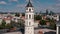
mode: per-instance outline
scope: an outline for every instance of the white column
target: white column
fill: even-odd
[[[59,27],[57,25],[57,30],[56,34],[59,34]]]

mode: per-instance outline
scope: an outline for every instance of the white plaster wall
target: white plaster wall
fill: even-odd
[[[6,20],[6,24],[10,23],[10,20]]]

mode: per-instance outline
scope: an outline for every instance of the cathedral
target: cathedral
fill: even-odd
[[[25,16],[25,34],[34,34],[34,9],[30,1],[30,0],[29,1],[26,7]]]

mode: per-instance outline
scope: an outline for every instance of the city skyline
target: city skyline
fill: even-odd
[[[25,7],[28,2],[28,0],[0,0],[0,12],[25,12]],[[58,12],[59,14],[60,10],[60,0],[31,0],[31,2],[35,9],[35,12],[40,12],[41,11],[45,12],[46,9],[56,12]]]

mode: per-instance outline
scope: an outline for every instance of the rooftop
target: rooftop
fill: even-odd
[[[33,7],[30,1],[30,0],[29,1],[26,7]]]
[[[60,26],[60,21],[57,21],[56,24],[56,26]]]

